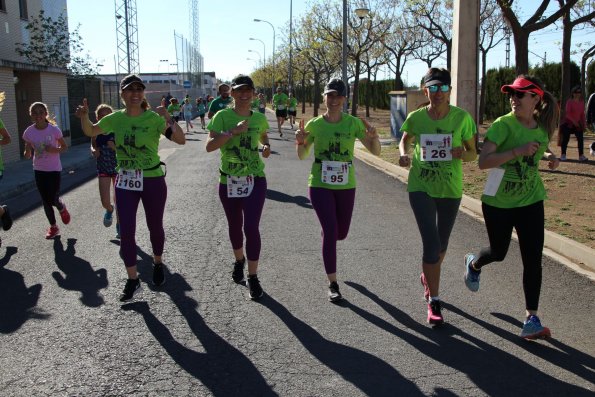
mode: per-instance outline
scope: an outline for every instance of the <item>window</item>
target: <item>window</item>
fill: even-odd
[[[28,19],[27,0],[19,0],[19,4],[20,16],[21,19],[28,20]]]
[[[0,0],[0,11],[6,12],[6,7],[5,0]]]

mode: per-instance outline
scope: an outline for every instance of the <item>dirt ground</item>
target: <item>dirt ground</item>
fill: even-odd
[[[553,171],[549,170],[545,161],[541,161],[540,170],[548,195],[548,199],[545,203],[545,221],[546,229],[572,239],[595,249],[595,158],[589,155],[589,146],[595,139],[595,133],[588,131],[585,137],[585,155],[589,158],[589,162],[578,162],[577,140],[572,136],[567,152],[568,161],[561,163],[557,170]],[[477,162],[464,163],[464,194],[479,199],[484,187],[487,171],[478,169]],[[386,110],[371,111],[369,121],[377,128],[382,137],[390,138],[390,112]],[[399,155],[397,143],[383,145],[381,157],[386,160],[397,164]],[[306,122],[312,117],[312,108],[306,107],[306,113],[302,115],[300,103],[298,110],[298,119],[303,117]],[[560,148],[553,142],[550,147],[556,155],[560,155]],[[483,124],[480,128],[480,140],[490,124]],[[365,116],[365,109],[361,107],[358,116]],[[324,112],[323,106],[319,114]]]

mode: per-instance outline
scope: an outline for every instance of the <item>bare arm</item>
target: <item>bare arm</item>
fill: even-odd
[[[480,169],[486,169],[498,167],[503,164],[519,156],[533,156],[539,147],[539,142],[531,142],[504,152],[496,152],[497,148],[497,144],[485,139],[478,162],[478,164]]]
[[[0,145],[7,145],[11,143],[11,137],[7,130],[5,128],[1,128],[0,131],[0,137],[1,137],[0,141]]]
[[[81,119],[81,126],[83,131],[86,136],[92,137],[103,133],[102,129],[100,128],[98,124],[94,124],[90,121],[89,116],[89,110],[87,100],[85,97],[83,100],[83,104],[78,106],[75,115]]]
[[[376,128],[371,125],[366,119],[361,118],[365,126],[366,130],[365,132],[366,134],[364,138],[360,140],[365,147],[373,154],[377,156],[381,154],[381,146],[379,141],[379,137],[377,133]]]
[[[399,144],[399,153],[400,151],[399,165],[402,167],[406,167],[411,164],[411,160],[408,155],[409,149],[416,136],[410,135],[405,131],[402,136],[401,140]]]

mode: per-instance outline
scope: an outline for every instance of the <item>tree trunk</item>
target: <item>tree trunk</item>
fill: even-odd
[[[565,115],[565,105],[568,98],[571,87],[570,86],[570,52],[573,26],[570,20],[570,13],[566,12],[562,18],[563,24],[562,58],[561,67],[561,87],[560,96],[561,94],[560,103],[560,120],[563,120]]]
[[[318,113],[320,105],[320,73],[318,70],[314,70],[314,102],[313,116],[315,117],[318,116]]]
[[[357,116],[357,109],[358,101],[359,87],[360,61],[358,57],[355,61],[354,85],[353,89],[352,100],[352,109],[351,113],[353,116]]]
[[[306,109],[305,110],[306,105],[305,86],[305,73],[303,73],[301,82],[303,95],[302,108],[302,115],[305,113]]]
[[[480,76],[481,84],[480,98],[479,111],[478,124],[482,124],[485,112],[485,99],[487,87],[486,86],[486,65],[487,51],[481,51],[481,58],[482,62],[481,77]]]
[[[370,106],[371,86],[372,82],[371,81],[371,74],[370,67],[368,67],[367,77],[366,92],[365,99],[366,97],[366,109],[365,114],[366,112],[366,117],[369,118],[370,116]]]
[[[513,35],[515,46],[515,66],[517,75],[523,74],[527,74],[529,69],[528,56],[529,53],[528,46],[529,33],[528,33],[522,29],[514,31],[515,30],[513,27]]]

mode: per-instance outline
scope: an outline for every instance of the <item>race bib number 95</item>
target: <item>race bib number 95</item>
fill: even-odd
[[[120,189],[136,191],[143,191],[143,169],[138,169],[134,170],[120,169],[116,178],[115,186]]]
[[[451,150],[452,148],[452,134],[421,134],[420,138],[421,154],[421,161],[452,161],[452,156]]]
[[[329,161],[322,161],[321,174],[321,181],[326,184],[337,185],[345,185],[348,183],[349,175],[349,162]]]

